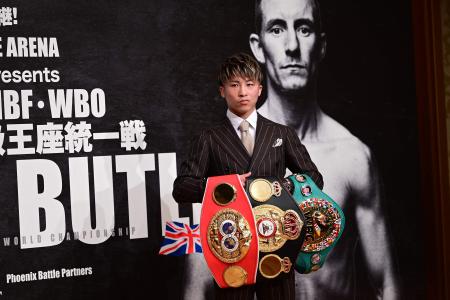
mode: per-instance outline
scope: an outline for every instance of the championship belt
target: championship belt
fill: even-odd
[[[250,203],[240,181],[239,175],[208,177],[202,205],[200,224],[200,231],[203,253],[208,266],[216,282],[221,288],[236,287],[255,283],[256,279],[258,263],[258,242],[254,217]]]
[[[295,263],[295,269],[301,273],[309,273],[318,270],[324,263],[327,256],[341,236],[345,223],[345,218],[340,206],[318,188],[311,178],[303,174],[294,174],[288,177],[293,186],[292,194],[306,219],[305,228],[306,236]]]
[[[302,228],[305,221],[303,215],[295,201],[277,178],[273,177],[268,177],[264,178],[248,178],[246,185],[247,193],[253,208],[253,214],[255,218],[259,244],[260,258],[258,269],[261,276],[269,279],[277,277],[280,273],[288,273],[297,256],[303,242],[305,234]]]

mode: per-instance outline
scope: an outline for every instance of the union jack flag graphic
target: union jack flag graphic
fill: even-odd
[[[199,224],[194,225],[190,226],[186,224],[179,222],[166,222],[165,237],[162,243],[159,253],[161,255],[166,255],[179,256],[194,253],[202,253],[202,250],[200,236],[200,230]]]

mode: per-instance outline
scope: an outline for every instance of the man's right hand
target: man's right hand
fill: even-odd
[[[249,176],[251,176],[251,172],[250,172],[243,174],[239,175],[240,180],[242,185],[245,187],[246,181]]]

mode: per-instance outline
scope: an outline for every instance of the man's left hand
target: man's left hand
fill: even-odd
[[[245,187],[246,181],[249,176],[251,176],[251,172],[247,172],[249,173],[241,174],[239,176],[240,180],[242,185]]]

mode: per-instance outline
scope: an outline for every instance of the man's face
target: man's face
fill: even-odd
[[[320,57],[318,46],[321,38],[320,33],[316,32],[315,21],[313,15],[315,5],[312,0],[262,0],[261,4],[262,20],[260,36],[259,41],[268,77],[272,84],[284,91],[295,91],[307,87],[310,83],[316,74],[317,67]]]
[[[256,104],[262,90],[262,86],[258,81],[247,78],[235,77],[230,80],[224,83],[224,85],[219,87],[221,96],[225,98],[228,107],[230,111],[244,119],[248,117],[256,108]]]

